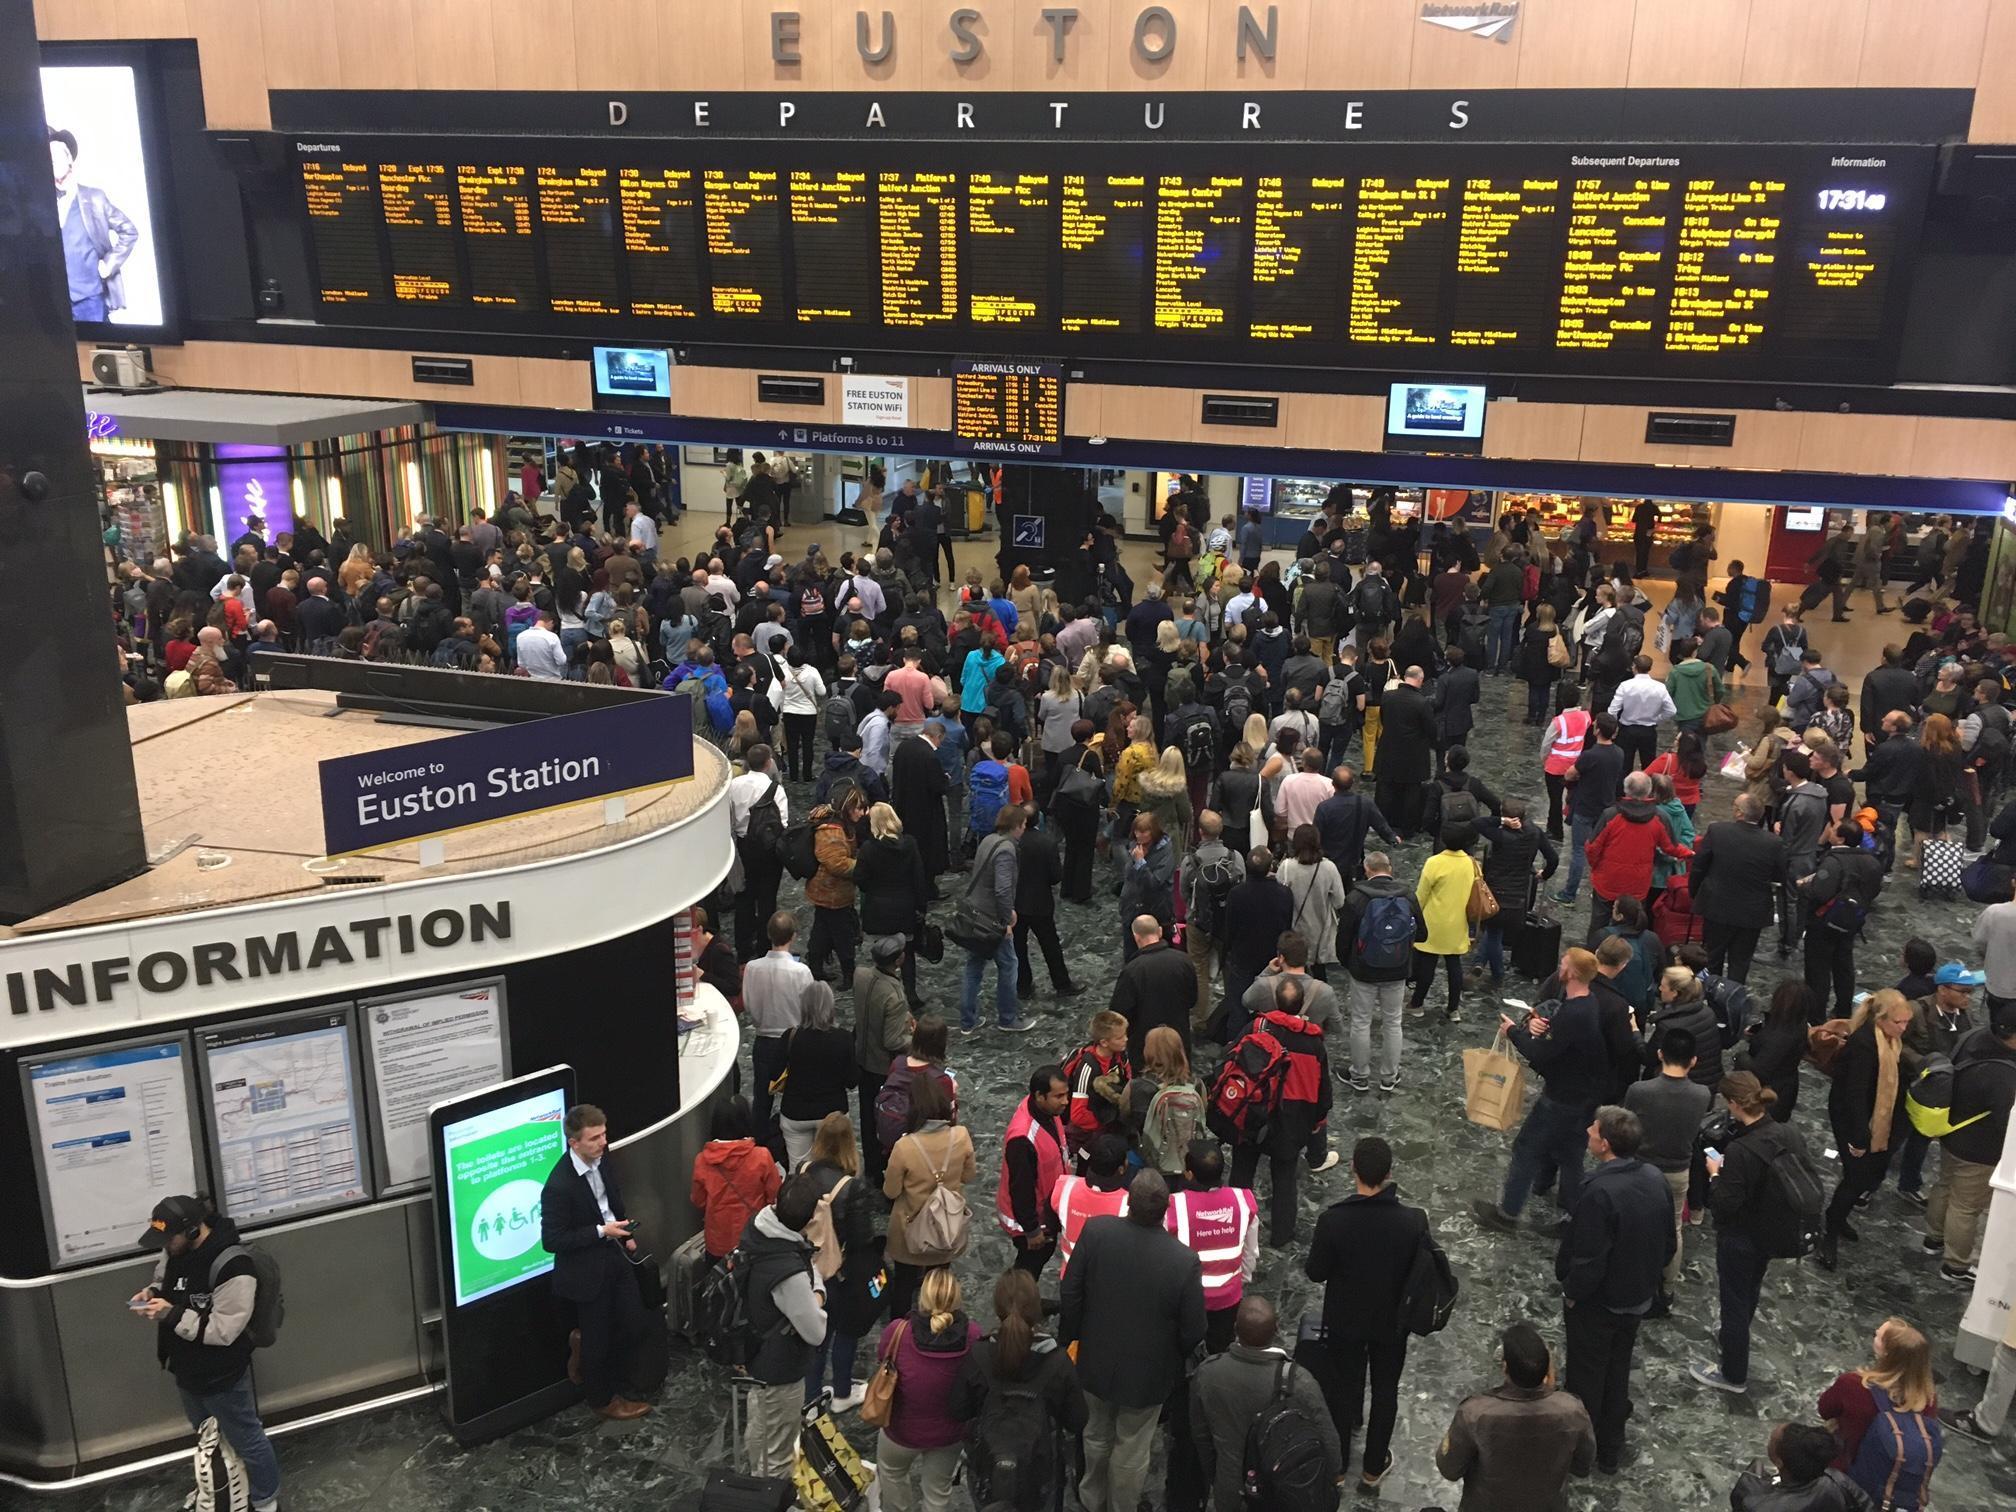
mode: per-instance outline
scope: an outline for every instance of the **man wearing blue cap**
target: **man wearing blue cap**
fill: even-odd
[[[1999,1004],[1992,1013],[1989,1027],[1967,1030],[1950,1053],[1955,1068],[1950,1115],[1955,1129],[1943,1138],[1939,1174],[1927,1204],[1924,1249],[1943,1252],[1941,1276],[1957,1285],[1971,1286],[1975,1279],[1981,1233],[1991,1196],[1991,1178],[2004,1146],[2012,1105],[2016,1105],[2016,1005]],[[1963,972],[1950,963],[1939,971],[1937,995],[1978,985],[1982,974]],[[1965,988],[1947,981],[1949,971],[1973,979]]]
[[[1958,961],[1947,961],[1935,969],[1933,993],[1910,1000],[1914,1018],[1903,1035],[1903,1044],[1921,1062],[1935,1053],[1951,1058],[1961,1038],[1975,1026],[1971,1014],[1974,990],[1986,981],[1983,973],[1970,970]],[[1917,1206],[1924,1206],[1923,1168],[1931,1140],[1911,1128],[1900,1153],[1897,1185],[1900,1195]]]

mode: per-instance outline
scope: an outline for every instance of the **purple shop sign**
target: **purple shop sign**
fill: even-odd
[[[1273,478],[1248,476],[1243,479],[1241,506],[1243,510],[1256,510],[1264,514],[1271,514],[1272,490]]]
[[[264,539],[269,543],[295,528],[290,460],[285,449],[248,444],[223,443],[212,446],[222,515],[219,545],[228,557],[230,545],[246,533],[248,518],[256,517],[264,522]]]

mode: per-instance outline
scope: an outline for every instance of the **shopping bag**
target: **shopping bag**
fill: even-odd
[[[1724,757],[1719,769],[1721,776],[1747,782],[1747,759],[1749,753],[1747,747],[1740,746]]]
[[[815,1512],[853,1512],[867,1505],[871,1473],[829,1414],[817,1403],[806,1409],[795,1460],[793,1478],[800,1508]]]
[[[1464,1071],[1466,1087],[1466,1114],[1470,1121],[1486,1128],[1502,1131],[1510,1130],[1518,1123],[1522,1112],[1525,1081],[1524,1065],[1510,1053],[1507,1036],[1501,1031],[1489,1049],[1472,1048],[1464,1050]]]

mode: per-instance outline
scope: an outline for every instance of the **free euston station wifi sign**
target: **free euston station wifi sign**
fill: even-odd
[[[695,771],[691,700],[667,695],[638,698],[607,707],[319,762],[326,856],[342,856],[619,795],[692,777]]]

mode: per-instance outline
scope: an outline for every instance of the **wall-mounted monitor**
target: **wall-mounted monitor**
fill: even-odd
[[[1390,384],[1384,448],[1391,451],[1476,453],[1481,451],[1487,396],[1484,386],[1413,382]]]
[[[1823,506],[1786,508],[1783,513],[1783,524],[1786,531],[1802,533],[1816,533],[1824,531],[1826,510]]]
[[[190,1052],[187,1035],[176,1033],[113,1042],[24,1059],[20,1068],[52,1267],[63,1268],[136,1252],[154,1206],[165,1196],[206,1190],[198,1165]]]
[[[592,348],[593,402],[597,410],[661,413],[669,412],[671,396],[671,354],[663,348],[599,347]]]
[[[39,69],[47,139],[71,310],[80,337],[91,339],[166,334],[176,323],[163,237],[170,223],[165,196],[165,163],[152,160],[165,151],[147,70],[136,63],[86,62],[46,64]]]

